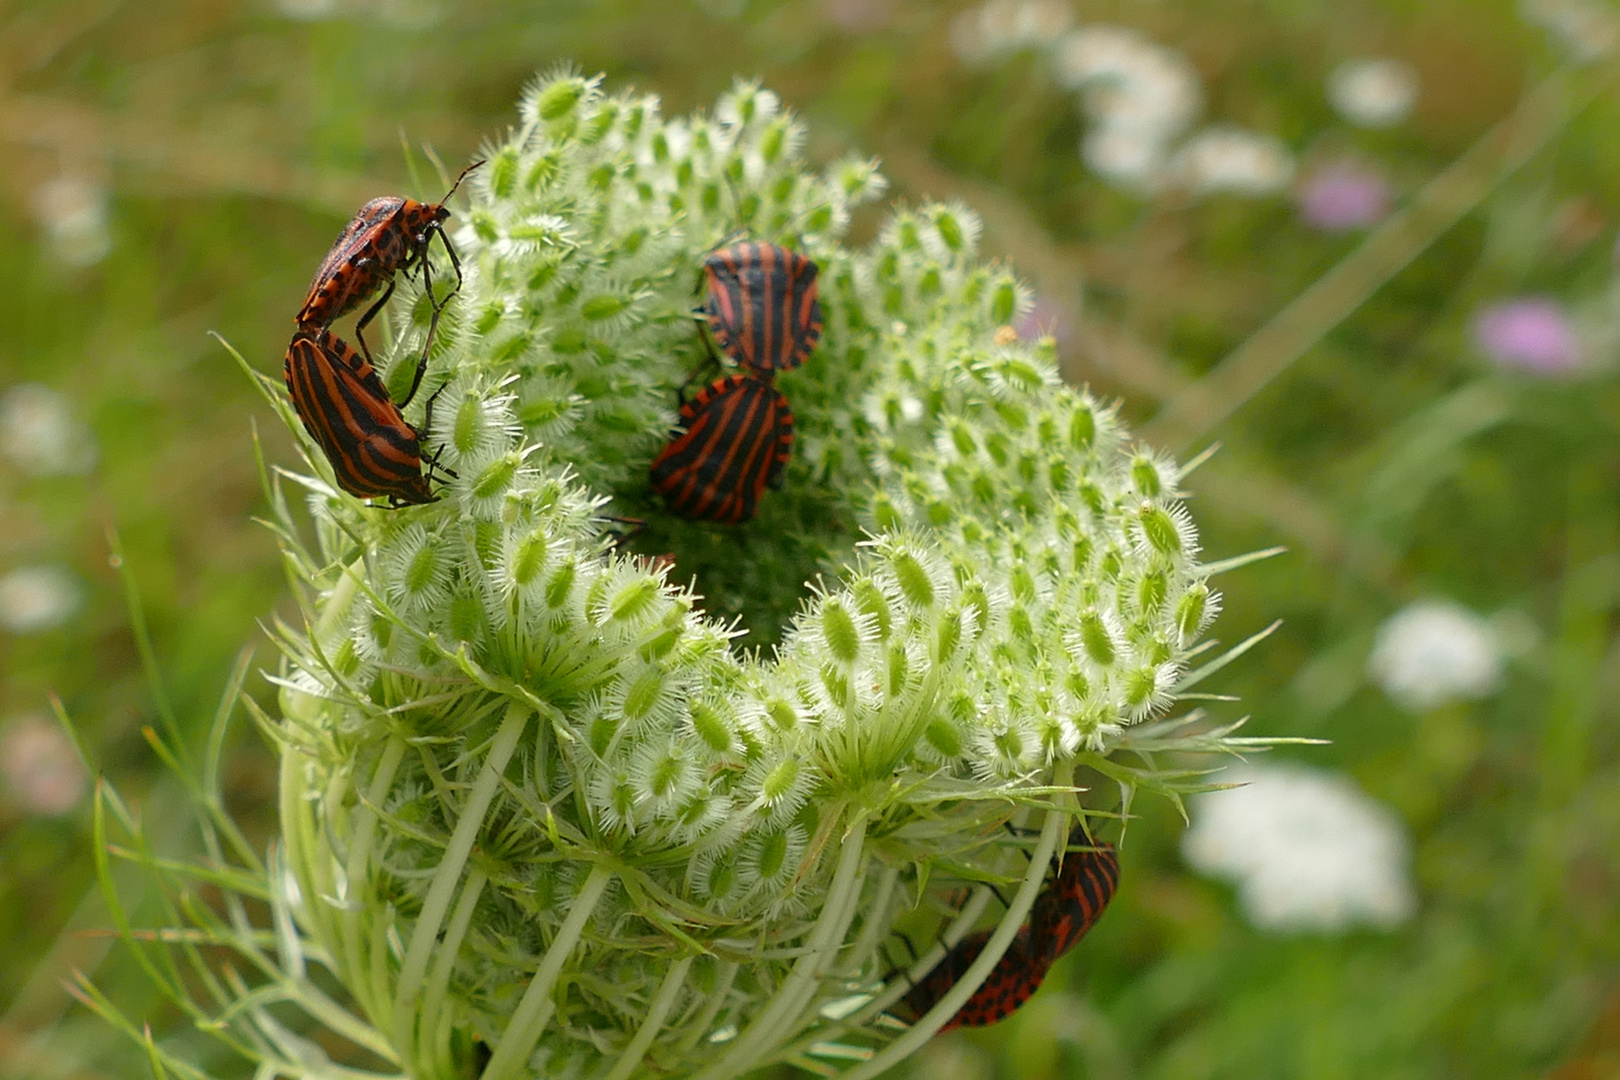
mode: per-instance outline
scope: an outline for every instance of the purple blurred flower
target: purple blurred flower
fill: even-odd
[[[1389,185],[1376,172],[1349,162],[1340,162],[1316,171],[1305,181],[1297,195],[1300,216],[1309,226],[1325,232],[1340,232],[1367,227],[1381,220],[1388,212],[1390,197]]]
[[[1565,374],[1580,364],[1580,347],[1574,328],[1560,305],[1549,297],[1525,297],[1488,306],[1477,312],[1473,322],[1474,339],[1479,348],[1501,367],[1548,375]]]
[[[1069,309],[1044,297],[1038,297],[1030,309],[1018,318],[1014,327],[1019,337],[1027,341],[1034,341],[1050,333],[1062,346],[1072,338],[1074,330],[1074,319]]]

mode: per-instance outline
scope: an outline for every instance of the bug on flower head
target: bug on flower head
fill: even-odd
[[[1078,824],[1070,833],[1068,846],[1084,848],[1068,853],[1060,869],[1036,897],[1028,924],[1020,928],[1012,943],[984,981],[940,1031],[960,1026],[986,1026],[1007,1018],[1039,989],[1054,962],[1071,949],[1097,921],[1117,889],[1119,866],[1114,846],[1105,842],[1093,843]],[[991,931],[979,930],[959,941],[903,998],[908,1006],[919,1018],[952,988],[982,951]]]
[[[1050,964],[1067,952],[1084,936],[1100,917],[1116,891],[1119,874],[1119,864],[1114,846],[1106,842],[1092,842],[1078,824],[1069,835],[1069,847],[1083,849],[1069,851],[1058,872],[1037,897],[1030,915],[1030,950]]]
[[[816,282],[820,267],[807,257],[771,243],[747,241],[716,249],[703,263],[708,296],[704,312],[716,342],[744,368],[766,376],[801,365],[819,342],[823,323]]]
[[[743,375],[730,375],[712,382],[680,408],[679,422],[682,430],[666,445],[649,468],[654,488],[664,497],[671,512],[683,517],[735,524],[751,520],[766,487],[779,487],[794,438],[794,419],[785,397],[765,380]]]
[[[331,463],[339,487],[361,498],[386,497],[394,507],[437,501],[422,470],[420,435],[403,418],[374,369],[354,348],[325,329],[300,329],[294,334],[284,360],[284,376],[291,400],[304,426]],[[430,426],[433,400],[429,399],[424,431]]]
[[[1031,936],[1028,927],[1022,927],[985,980],[940,1030],[947,1031],[959,1026],[972,1027],[988,1026],[1003,1020],[1028,1000],[1041,985],[1050,965],[1031,951]],[[949,950],[944,958],[904,996],[908,1008],[919,1018],[943,997],[967,971],[982,951],[991,934],[990,929],[970,933]]]
[[[358,306],[386,282],[386,292],[360,316],[354,331],[368,363],[372,356],[362,333],[394,292],[394,274],[422,265],[427,295],[432,298],[431,271],[426,252],[433,237],[438,236],[455,269],[458,290],[462,279],[459,259],[443,230],[450,213],[446,203],[467,174],[484,163],[479,161],[465,168],[440,203],[428,204],[397,196],[378,197],[365,204],[344,229],[319,266],[296,320],[301,331],[327,327]],[[425,347],[409,391],[399,404],[406,405],[414,395],[425,373],[427,351]],[[435,305],[427,339],[430,344],[441,306]]]

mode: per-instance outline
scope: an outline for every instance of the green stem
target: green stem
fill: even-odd
[[[647,1051],[660,1031],[683,986],[693,958],[689,956],[677,960],[668,971],[641,1026],[612,1068],[606,1073],[602,1080],[626,1080],[641,1063]]]
[[[856,893],[864,861],[865,818],[852,824],[842,843],[840,859],[821,912],[805,950],[770,1002],[720,1059],[699,1072],[693,1080],[715,1080],[738,1075],[752,1066],[772,1041],[780,1039],[784,1031],[793,1025],[806,1000],[818,987],[822,970],[836,952],[854,912]]]
[[[555,1007],[552,994],[564,964],[572,953],[597,903],[613,876],[610,869],[599,865],[594,868],[577,894],[567,917],[544,956],[479,1080],[513,1080],[525,1067],[529,1056],[541,1037]]]
[[[850,962],[844,969],[845,974],[855,976],[866,959],[875,953],[881,936],[890,929],[892,921],[889,917],[889,910],[900,873],[899,866],[888,866],[882,872],[874,895],[865,908],[865,917],[860,935],[850,952]]]
[[[383,804],[406,750],[406,741],[395,735],[385,745],[364,798],[354,812],[348,856],[345,866],[345,889],[340,898],[343,902],[341,940],[330,944],[334,949],[341,948],[345,971],[344,982],[356,991],[373,1022],[385,1027],[391,1022],[385,1010],[389,999],[386,985],[365,978],[370,965],[365,960],[365,934],[360,923],[366,912],[364,893],[368,892],[369,865],[378,824],[377,807]]]
[[[452,1027],[443,1007],[457,957],[487,880],[486,873],[476,868],[469,874],[466,886],[462,891],[443,940],[435,956],[433,967],[422,995],[421,1015],[427,1022],[435,1024],[441,1036],[434,1039],[434,1049],[440,1057],[441,1073],[450,1075],[448,1036]]]
[[[714,1020],[724,1005],[733,985],[740,965],[733,961],[722,961],[717,965],[715,986],[701,1012],[688,1026],[688,1031],[675,1046],[676,1051],[683,1054],[691,1050],[702,1037],[709,1033]]]
[[[992,893],[988,887],[981,886],[973,890],[967,902],[941,933],[935,945],[918,957],[908,970],[904,980],[894,980],[867,1005],[847,1021],[847,1026],[858,1026],[899,1000],[911,987],[919,982],[945,957],[946,953],[972,929],[989,905]]]
[[[965,973],[939,1001],[907,1031],[875,1056],[843,1074],[843,1080],[868,1080],[901,1061],[919,1048],[950,1020],[990,974],[1020,929],[1044,881],[1046,870],[1066,831],[1069,815],[1053,809],[1047,813],[1039,842],[1032,853],[1029,872],[1002,919],[979,955]],[[1072,774],[1072,765],[1059,767],[1054,781],[1055,785],[1068,785]]]
[[[416,1006],[430,958],[468,858],[485,823],[486,813],[498,790],[508,762],[532,714],[527,707],[512,702],[491,746],[489,754],[461,814],[424,900],[398,978],[392,1027],[397,1045],[408,1060],[414,1058]]]

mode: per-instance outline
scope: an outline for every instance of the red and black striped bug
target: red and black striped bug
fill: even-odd
[[[436,502],[422,468],[420,434],[405,421],[371,365],[347,343],[324,329],[298,329],[292,339],[284,361],[284,376],[291,400],[304,426],[331,463],[338,485],[348,492],[361,498],[386,497],[394,507]],[[430,426],[433,401],[429,399],[423,431]]]
[[[468,173],[483,164],[482,160],[465,168],[440,203],[427,204],[397,196],[378,197],[365,204],[344,229],[320,265],[295,321],[302,331],[328,327],[387,283],[387,290],[358,320],[354,331],[367,362],[372,358],[362,332],[394,293],[394,274],[422,265],[426,292],[432,298],[431,267],[426,253],[433,236],[438,236],[455,270],[459,290],[462,275],[459,260],[443,229],[451,213],[445,204]],[[399,404],[403,406],[413,398],[425,373],[427,351],[425,347],[409,390]],[[435,304],[427,338],[430,344],[442,305]]]
[[[745,374],[718,378],[680,408],[679,422],[682,430],[666,445],[649,468],[654,488],[663,496],[670,511],[682,517],[737,524],[752,519],[765,489],[779,487],[794,439],[794,419],[785,397],[768,382]]]
[[[1036,898],[1030,916],[1031,951],[1049,964],[1068,952],[1084,936],[1100,917],[1116,891],[1119,877],[1119,863],[1114,846],[1106,842],[1092,842],[1078,824],[1069,835],[1069,847],[1082,849],[1068,851],[1058,872]]]
[[[1013,1013],[1039,989],[1051,964],[1031,952],[1031,935],[1028,927],[1022,927],[984,981],[940,1030],[947,1031],[957,1027],[980,1027],[997,1023]],[[921,1017],[955,985],[981,953],[992,932],[987,929],[969,934],[948,951],[945,957],[905,995],[904,1001],[917,1018]]]
[[[1085,847],[1068,853],[1056,876],[1041,889],[1032,908],[1029,924],[1020,928],[1009,948],[984,981],[940,1031],[960,1026],[986,1026],[1005,1019],[1037,991],[1055,961],[1071,949],[1097,921],[1116,891],[1120,869],[1114,847],[1106,842],[1092,843],[1081,826],[1076,825],[1068,838],[1069,847]],[[903,998],[908,1006],[919,1018],[951,989],[981,952],[992,931],[980,930],[965,937]]]
[[[817,286],[818,265],[807,257],[774,244],[750,241],[724,247],[707,256],[703,266],[709,295],[704,312],[716,342],[743,367],[767,377],[781,370],[790,370],[802,364],[818,344],[823,326]]]

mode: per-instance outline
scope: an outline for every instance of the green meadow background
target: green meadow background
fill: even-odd
[[[1348,151],[1384,170],[1405,216],[1368,252],[1362,231],[1333,236],[1304,226],[1290,196],[1139,199],[1106,185],[1078,157],[1085,120],[1034,51],[968,65],[949,44],[957,3],[885,0],[651,2],[0,0],[0,392],[25,381],[59,389],[94,437],[97,463],[85,473],[37,477],[0,459],[0,569],[64,563],[84,587],[75,615],[42,634],[0,633],[0,724],[61,705],[84,733],[96,768],[140,805],[151,832],[181,850],[191,841],[184,799],[141,735],[167,710],[193,735],[206,725],[241,648],[273,665],[262,625],[295,614],[261,509],[253,433],[270,462],[293,463],[292,443],[210,331],[219,332],[264,372],[276,371],[312,270],[347,217],[371,195],[440,195],[424,144],[453,169],[513,120],[517,91],[537,71],[567,63],[661,95],[670,114],[708,105],[738,75],[759,76],[810,124],[814,159],[861,151],[881,158],[897,199],[958,198],[983,215],[985,250],[1012,261],[1040,295],[1068,377],[1115,397],[1143,436],[1182,457],[1221,444],[1189,482],[1205,549],[1215,558],[1282,544],[1289,553],[1227,576],[1216,636],[1233,643],[1282,618],[1281,630],[1219,677],[1222,716],[1252,715],[1251,732],[1331,740],[1277,755],[1344,772],[1398,814],[1411,835],[1417,914],[1397,929],[1279,935],[1252,928],[1228,885],[1196,876],[1181,859],[1176,808],[1140,802],[1111,913],[1023,1011],[998,1029],[942,1037],[906,1070],[929,1079],[1620,1077],[1620,392],[1615,356],[1596,351],[1579,379],[1499,373],[1473,344],[1469,320],[1484,304],[1530,293],[1601,312],[1609,297],[1620,214],[1620,69],[1612,58],[1578,71],[1507,0],[1072,0],[1079,21],[1127,24],[1190,56],[1205,83],[1206,115],[1278,135],[1304,163]],[[88,799],[53,817],[0,789],[0,1077],[84,1078],[148,1076],[143,1057],[64,994],[61,980],[81,969],[159,1031],[177,1020],[110,940],[92,869]],[[1514,619],[1523,640],[1496,695],[1415,715],[1399,710],[1364,674],[1377,626],[1407,603],[1433,595]],[[1324,78],[1343,59],[1372,55],[1409,61],[1423,87],[1412,117],[1388,131],[1351,129],[1327,105]],[[110,250],[92,266],[66,264],[41,220],[37,192],[66,172],[105,186]],[[257,839],[274,838],[274,762],[245,723],[228,762],[231,805]]]

